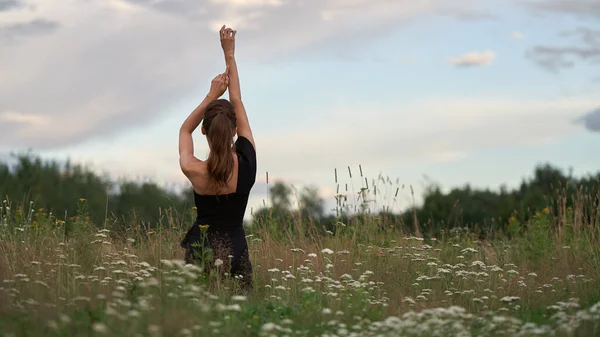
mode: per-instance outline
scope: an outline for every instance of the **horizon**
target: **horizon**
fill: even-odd
[[[43,158],[86,164],[99,174],[147,178],[160,184],[188,184],[178,165],[177,133],[182,122],[207,93],[211,79],[225,68],[217,33],[223,23],[238,30],[236,52],[243,98],[256,141],[259,173],[246,212],[260,206],[266,197],[266,171],[271,182],[278,180],[298,186],[315,185],[329,205],[335,191],[333,171],[361,165],[366,176],[375,177],[380,173],[415,189],[415,196],[421,198],[423,176],[431,177],[446,189],[466,185],[493,189],[516,186],[538,165],[547,163],[580,176],[600,171],[598,136],[600,131],[600,78],[598,74],[600,51],[600,9],[593,0],[485,1],[466,0],[419,3],[408,1],[338,1],[228,0],[207,2],[164,0],[67,1],[63,2],[11,0],[0,4],[0,161],[7,153],[31,150]],[[196,157],[205,159],[208,149],[204,137],[195,131]]]
[[[381,192],[381,185],[376,186],[377,191],[374,202],[367,207],[372,212],[384,211],[396,214],[401,214],[410,211],[412,207],[422,207],[426,188],[439,188],[442,193],[446,194],[456,189],[470,188],[474,191],[488,191],[494,193],[499,193],[503,190],[509,193],[519,192],[521,184],[530,182],[535,176],[535,170],[549,168],[558,170],[562,175],[579,180],[600,175],[600,169],[594,172],[589,172],[581,174],[575,174],[572,167],[565,168],[556,166],[548,162],[540,162],[529,172],[523,174],[518,182],[512,186],[502,183],[495,187],[473,185],[468,182],[461,185],[447,186],[426,176],[421,183],[421,194],[416,195],[410,192],[411,200],[405,199],[406,204],[396,208],[398,199],[394,197],[395,193],[401,194],[415,188],[415,186],[401,184],[398,180],[394,183],[390,178],[384,175],[380,176],[385,181],[384,186],[389,184],[392,188],[385,188],[383,196]],[[43,158],[31,152],[26,153],[11,153],[9,157],[0,157],[0,164],[8,165],[9,170],[17,164],[16,158],[24,156],[30,160],[42,159],[42,164],[57,164],[59,169],[64,169],[68,162],[71,166],[78,165],[85,170],[94,173],[101,179],[112,186],[111,193],[119,194],[119,188],[122,183],[149,184],[154,184],[165,191],[183,196],[187,194],[191,197],[191,185],[184,183],[161,183],[150,178],[146,178],[121,176],[117,178],[107,173],[103,174],[82,163],[74,163],[70,161],[61,161],[54,158]],[[364,175],[361,166],[355,168],[347,167],[341,170],[334,169],[334,181],[337,177],[339,191],[339,195],[350,195],[355,194],[354,201],[360,200],[360,190],[365,186],[365,178],[369,180],[367,192],[373,198],[373,178],[379,183],[379,177],[375,178]],[[249,206],[243,221],[248,221],[252,219],[251,212],[271,205],[270,194],[266,191],[277,183],[282,182],[291,188],[290,192],[291,204],[290,210],[299,210],[295,193],[300,192],[296,187],[279,180],[275,181],[268,179],[266,183],[259,185],[265,189],[265,196],[259,205]],[[336,208],[335,194],[332,198],[323,198],[324,214],[329,215],[336,214]],[[320,187],[309,183],[306,187]],[[360,186],[352,186],[352,182],[357,182]],[[351,180],[349,176],[349,170],[353,171]],[[344,192],[344,184],[348,190]],[[393,200],[391,208],[389,202]],[[356,204],[349,203],[347,206]]]

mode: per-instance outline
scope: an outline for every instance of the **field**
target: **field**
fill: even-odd
[[[233,280],[203,275],[200,267],[182,264],[183,250],[178,244],[190,222],[164,211],[164,224],[159,231],[147,231],[138,223],[130,224],[125,231],[94,227],[87,219],[86,200],[81,199],[73,230],[67,236],[64,223],[45,210],[18,207],[5,200],[2,205],[0,231],[0,336],[13,336],[595,336],[600,334],[600,217],[596,210],[580,207],[540,210],[528,224],[509,223],[516,233],[496,233],[493,239],[483,240],[465,230],[443,231],[425,239],[402,233],[391,226],[382,229],[374,224],[378,219],[372,216],[355,218],[351,223],[337,223],[335,231],[319,237],[299,235],[311,223],[299,224],[293,229],[247,231],[254,269],[254,292],[240,295]],[[277,223],[265,228],[277,228]]]

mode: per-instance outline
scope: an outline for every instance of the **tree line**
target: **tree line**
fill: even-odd
[[[422,204],[397,213],[376,205],[368,205],[369,196],[377,193],[376,186],[360,189],[356,196],[341,194],[337,195],[338,205],[333,213],[325,208],[325,201],[319,196],[315,187],[305,187],[298,194],[293,191],[292,187],[282,182],[274,182],[269,189],[269,205],[253,211],[251,224],[255,227],[291,227],[309,223],[314,230],[321,233],[334,232],[340,223],[374,223],[383,228],[392,226],[407,232],[434,232],[466,227],[483,231],[505,229],[511,218],[524,222],[536,212],[560,203],[562,207],[573,207],[577,196],[587,195],[588,208],[598,208],[600,172],[579,178],[547,163],[535,168],[532,176],[523,179],[519,187],[511,189],[503,187],[498,190],[475,188],[467,185],[444,192],[440,186],[432,184],[425,191]],[[0,197],[14,204],[50,211],[59,219],[69,221],[77,214],[78,201],[82,198],[86,200],[89,217],[94,224],[101,226],[109,222],[113,225],[122,226],[135,222],[142,222],[154,227],[159,224],[167,225],[165,217],[174,215],[186,221],[179,222],[188,227],[194,217],[192,189],[170,190],[152,182],[114,181],[107,177],[103,177],[84,167],[67,162],[50,161],[29,155],[17,155],[14,163],[0,162]],[[349,199],[360,200],[358,205],[346,205]],[[292,198],[295,193],[296,205],[292,205]],[[31,211],[23,208],[22,212]]]

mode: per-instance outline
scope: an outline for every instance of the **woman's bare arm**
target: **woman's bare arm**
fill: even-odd
[[[203,119],[206,108],[213,99],[207,96],[192,112],[186,119],[180,128],[179,137],[179,161],[182,172],[189,177],[193,170],[194,165],[201,161],[194,156],[194,147],[192,135],[193,131],[196,129]]]
[[[236,32],[229,28],[223,26],[220,32],[222,48],[223,48],[226,64],[229,70],[229,97],[231,102],[234,106],[237,120],[237,134],[246,138],[254,145],[254,140],[245,108],[241,98],[241,92],[238,69],[235,57],[235,38]]]
[[[194,147],[192,135],[193,131],[198,127],[203,119],[206,109],[209,103],[217,99],[223,94],[227,87],[228,81],[227,75],[228,69],[226,72],[217,76],[212,80],[210,91],[204,99],[192,112],[183,123],[180,129],[179,136],[179,146],[180,166],[184,174],[189,177],[189,175],[193,173],[195,164],[202,162],[194,156]]]

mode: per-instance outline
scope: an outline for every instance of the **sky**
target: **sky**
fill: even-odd
[[[539,164],[549,163],[579,175],[600,171],[600,0],[92,0],[0,0],[0,157],[12,152],[31,151],[47,159],[70,159],[113,177],[155,181],[166,186],[189,186],[178,165],[177,134],[182,122],[207,94],[211,79],[225,68],[217,30],[224,24],[237,29],[236,53],[244,101],[256,141],[259,175],[248,206],[248,213],[267,199],[266,171],[270,181],[281,180],[298,187],[315,185],[331,207],[336,189],[334,168],[344,191],[346,181],[357,190],[364,185],[358,168],[369,178],[388,177],[395,184],[387,188],[388,203],[397,185],[404,186],[393,206],[400,209],[413,203],[409,186],[413,186],[417,203],[427,182],[437,182],[445,189],[468,184],[479,187],[515,186]],[[209,149],[202,134],[195,134],[196,157],[205,158]],[[354,175],[349,181],[348,166]]]

